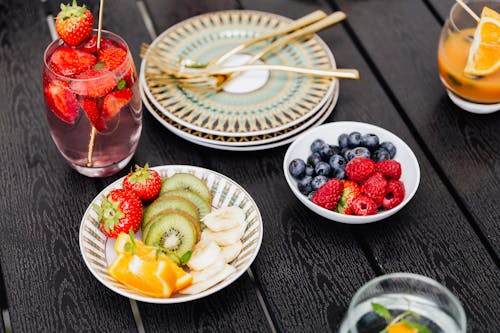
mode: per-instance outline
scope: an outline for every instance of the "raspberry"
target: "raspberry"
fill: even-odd
[[[370,176],[375,170],[375,163],[369,158],[362,157],[360,158],[355,158],[347,163],[346,168],[346,174],[349,179],[356,182],[362,182]]]
[[[318,205],[329,210],[333,210],[337,205],[343,191],[343,185],[341,181],[334,178],[329,181],[316,191],[312,199],[313,203]]]
[[[352,208],[352,204],[353,200],[359,196],[361,192],[360,190],[360,186],[356,183],[352,181],[347,180],[343,180],[343,190],[342,195],[336,208],[336,211],[348,215],[353,215],[354,213]]]
[[[404,199],[405,193],[405,189],[404,185],[401,181],[397,180],[389,180],[387,183],[385,196],[384,196],[382,204],[385,209],[390,209],[395,207],[401,203]]]
[[[361,190],[361,194],[365,195],[373,200],[377,206],[381,206],[385,195],[386,195],[386,190],[387,182],[382,173],[376,172],[362,183]]]
[[[383,174],[386,178],[387,179],[393,179],[398,180],[401,176],[401,167],[400,163],[394,160],[384,160],[377,163],[376,164],[376,171],[377,171]]]
[[[352,204],[352,208],[354,212],[354,214],[360,216],[373,215],[377,213],[377,206],[374,201],[366,196],[362,195],[353,200]]]

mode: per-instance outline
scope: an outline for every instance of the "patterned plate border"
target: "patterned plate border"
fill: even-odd
[[[141,63],[140,76],[140,81],[143,86],[148,97],[153,104],[168,117],[180,124],[191,129],[215,135],[230,136],[245,136],[262,135],[282,130],[301,122],[308,118],[323,106],[334,90],[335,86],[338,86],[338,80],[332,80],[327,92],[316,106],[310,107],[308,112],[302,116],[285,124],[264,130],[249,132],[230,132],[213,130],[192,124],[176,116],[161,104],[150,89],[145,78],[146,63],[143,59]],[[196,20],[203,20],[212,15],[226,16],[230,17],[233,15],[256,15],[267,16],[281,20],[285,22],[291,22],[291,19],[276,14],[257,11],[245,10],[233,11],[222,11],[199,15],[178,23],[165,31],[152,42],[151,47],[155,47],[162,41],[164,37],[170,33],[174,33],[177,29],[182,29],[183,25],[187,25],[192,26]],[[337,68],[333,54],[326,44],[318,35],[314,34],[312,38],[321,46],[331,64],[331,68]]]
[[[262,242],[263,232],[263,224],[260,212],[253,198],[238,184],[226,176],[211,170],[199,167],[183,165],[167,165],[151,168],[158,171],[162,177],[167,177],[180,172],[185,172],[193,174],[205,181],[213,194],[212,206],[215,208],[236,205],[243,209],[246,216],[247,228],[242,239],[243,249],[239,255],[232,263],[237,270],[222,282],[203,292],[195,295],[183,295],[177,294],[170,298],[155,298],[144,295],[123,285],[110,276],[107,272],[108,265],[106,252],[107,244],[110,240],[100,231],[97,219],[97,214],[93,206],[95,204],[99,205],[102,197],[113,189],[121,188],[123,177],[108,186],[95,197],[87,209],[82,219],[79,234],[79,243],[82,256],[86,265],[95,278],[110,289],[123,296],[140,301],[151,303],[164,304],[181,303],[208,296],[226,287],[240,277],[249,267],[257,255]]]

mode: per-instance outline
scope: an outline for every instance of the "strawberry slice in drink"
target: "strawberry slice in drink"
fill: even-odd
[[[54,51],[50,57],[49,62],[49,66],[52,70],[58,74],[69,77],[72,77],[88,70],[92,68],[97,62],[97,60],[95,56],[86,52],[84,52],[65,46],[61,46]]]
[[[68,85],[64,82],[56,80],[52,80],[51,82],[46,85],[44,89],[44,93],[46,100],[47,104],[50,109],[55,115],[66,123],[73,124],[78,114],[78,103],[76,98],[72,91],[68,87]]]
[[[93,98],[98,98],[103,96],[109,93],[116,87],[118,82],[115,76],[112,72],[105,70],[91,69],[76,76],[76,80],[73,80],[70,86],[73,91],[78,95]]]
[[[77,48],[80,50],[89,53],[93,54],[97,53],[97,36],[92,36],[92,37],[80,46]],[[105,50],[111,48],[119,47],[119,45],[110,39],[102,38],[101,41],[100,46],[100,50]]]
[[[132,91],[129,87],[124,89],[115,91],[107,95],[104,99],[102,109],[102,116],[104,120],[108,120],[112,118],[131,100],[132,96]]]
[[[117,68],[124,63],[127,57],[127,53],[124,49],[117,47],[112,48],[104,49],[99,50],[98,55],[98,62],[102,62],[105,68],[109,70],[113,70]]]
[[[88,98],[84,98],[80,101],[80,105],[84,111],[92,125],[97,131],[101,132],[107,129],[106,123],[105,122],[101,115],[101,113],[97,105],[97,102],[93,99]]]

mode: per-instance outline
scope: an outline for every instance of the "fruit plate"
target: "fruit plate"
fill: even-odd
[[[168,165],[151,168],[159,172],[161,177],[167,177],[177,173],[190,173],[205,181],[213,196],[212,207],[217,208],[229,206],[239,206],[245,212],[247,226],[242,241],[244,247],[232,264],[237,270],[224,280],[209,289],[194,295],[187,295],[175,294],[169,298],[158,298],[147,296],[124,285],[117,281],[107,273],[107,268],[114,259],[116,255],[113,248],[115,239],[108,238],[100,231],[97,219],[97,213],[94,208],[95,204],[100,205],[102,196],[114,189],[121,188],[123,177],[107,187],[96,196],[87,209],[82,219],[79,234],[79,243],[81,252],[86,265],[93,275],[105,286],[119,294],[129,298],[144,302],[163,304],[180,303],[202,298],[212,294],[226,287],[240,277],[249,267],[255,258],[260,248],[263,234],[263,225],[261,215],[255,202],[249,194],[238,184],[226,176],[210,170],[194,166],[178,165]]]
[[[220,91],[210,91],[184,88],[174,84],[165,85],[156,83],[149,75],[161,73],[158,68],[147,61],[147,52],[141,65],[140,81],[150,101],[166,116],[187,128],[215,135],[249,136],[266,134],[282,130],[304,121],[316,113],[326,102],[333,92],[338,80],[315,78],[275,71],[249,71],[236,78]],[[153,41],[148,51],[155,48],[166,51],[172,56],[170,60],[188,59],[203,63],[221,55],[245,41],[293,22],[288,18],[270,13],[246,10],[235,10],[209,13],[187,19],[169,28]],[[291,42],[277,52],[271,52],[260,59],[267,64],[284,64],[322,69],[337,68],[331,49],[314,33],[312,36]],[[256,46],[232,57],[226,65],[234,65],[258,51]],[[236,90],[227,90],[227,86],[232,86]]]
[[[354,224],[364,224],[378,221],[386,218],[394,214],[405,206],[412,198],[416,192],[420,181],[420,171],[419,164],[415,155],[408,145],[404,141],[394,134],[384,129],[377,126],[365,123],[348,121],[342,121],[325,124],[317,127],[301,135],[288,149],[285,155],[283,166],[285,177],[288,184],[295,196],[307,207],[314,212],[330,220],[343,223]],[[347,215],[328,210],[315,204],[299,191],[297,186],[297,182],[290,173],[288,166],[293,159],[299,158],[306,160],[310,152],[311,143],[316,139],[323,139],[327,144],[336,145],[338,142],[338,136],[343,133],[349,133],[357,131],[363,134],[373,133],[379,137],[381,142],[386,141],[390,141],[395,145],[397,152],[394,159],[401,164],[402,174],[400,179],[404,184],[406,190],[404,200],[397,206],[389,210],[381,211],[373,215],[365,216],[361,216]]]
[[[330,116],[333,111],[339,96],[339,89],[337,85],[332,96],[327,102],[325,106],[309,119],[304,122],[278,132],[262,135],[246,137],[217,136],[198,131],[194,131],[179,124],[167,117],[151,103],[145,93],[141,89],[143,104],[147,109],[159,122],[173,133],[180,137],[196,144],[215,149],[234,151],[253,151],[269,149],[288,144],[307,130],[311,129],[321,124]]]

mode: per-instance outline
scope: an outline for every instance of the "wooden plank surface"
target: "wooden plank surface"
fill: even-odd
[[[0,12],[0,68],[2,75],[0,82],[0,104],[2,108],[0,115],[0,148],[4,167],[0,190],[0,195],[3,199],[0,204],[2,232],[0,239],[2,267],[6,284],[11,322],[14,332],[53,331],[100,331],[119,332],[136,330],[128,300],[104,288],[88,271],[81,257],[78,242],[78,233],[81,217],[88,204],[99,189],[95,182],[77,174],[68,167],[52,142],[46,123],[41,83],[43,52],[50,40],[44,12],[39,1],[3,0]]]
[[[477,225],[488,241],[498,263],[500,252],[500,229],[497,224],[500,219],[500,206],[498,202],[500,183],[500,174],[498,170],[500,138],[497,134],[497,130],[500,126],[500,113],[480,116],[463,111],[450,102],[439,79],[436,55],[441,26],[422,2],[409,0],[371,1],[367,3],[339,0],[339,6],[351,14],[350,23],[378,68],[418,133],[428,152],[446,176],[465,210],[470,212],[473,225]],[[368,17],[371,23],[366,25]]]
[[[361,41],[362,46],[397,99],[395,103],[414,125],[423,139],[418,142],[430,151],[458,191],[466,205],[465,212],[471,211],[475,219],[491,241],[490,245],[498,249],[498,204],[499,174],[494,172],[498,157],[496,130],[500,120],[498,115],[479,117],[460,111],[449,102],[439,82],[435,56],[440,26],[423,3],[418,1],[381,1],[359,2],[340,0],[336,4],[349,15],[349,25]],[[481,234],[475,235],[474,223],[465,220],[459,208],[462,203],[456,205],[438,182],[426,183],[428,178],[435,178],[431,165],[426,163],[418,155],[421,165],[423,181],[416,196],[425,197],[425,202],[419,203],[420,212],[392,229],[386,229],[377,225],[367,227],[363,231],[382,267],[390,271],[409,270],[430,276],[447,285],[465,303],[470,331],[494,331],[500,324],[494,314],[500,307],[500,278],[495,255],[481,244]]]
[[[457,1],[451,0],[421,0],[428,3],[435,12],[439,15],[441,21],[442,20],[443,21],[447,19],[451,8],[456,2]],[[480,15],[480,13],[477,14]]]

